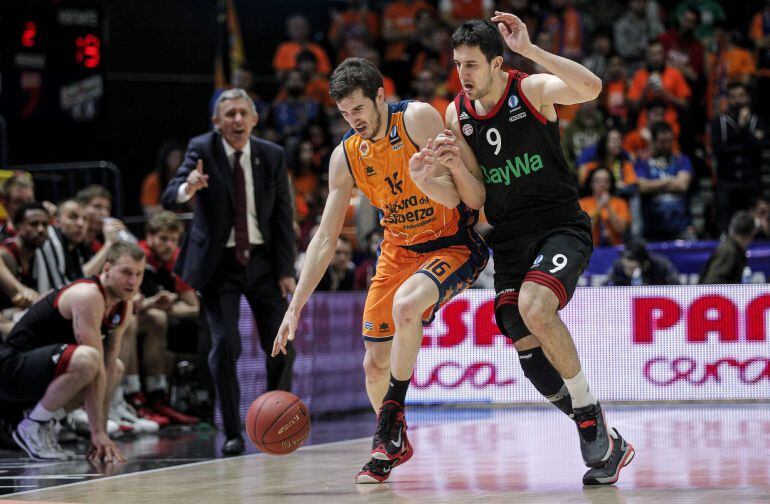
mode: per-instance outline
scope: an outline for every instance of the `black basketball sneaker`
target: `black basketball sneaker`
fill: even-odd
[[[627,465],[633,460],[635,453],[633,446],[620,436],[616,429],[612,428],[610,432],[610,436],[613,440],[613,450],[611,455],[605,466],[598,468],[592,468],[587,471],[583,477],[583,485],[611,485],[617,482],[621,469]]]
[[[574,418],[579,432],[581,452],[584,462],[587,467],[595,468],[604,467],[612,453],[614,441],[609,434],[600,404],[597,402],[596,404],[574,409]]]

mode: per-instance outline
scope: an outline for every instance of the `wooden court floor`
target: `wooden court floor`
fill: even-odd
[[[304,447],[290,455],[279,457],[256,454],[130,474],[5,496],[11,502],[138,504],[177,503],[442,503],[661,503],[770,503],[770,405],[711,405],[641,408],[607,408],[607,419],[636,447],[637,457],[622,473],[620,482],[615,487],[583,488],[580,479],[583,472],[574,425],[552,409],[517,409],[493,410],[483,418],[465,421],[410,426],[409,434],[416,451],[412,460],[395,470],[386,485],[356,485],[353,477],[367,458],[370,439],[357,439]]]

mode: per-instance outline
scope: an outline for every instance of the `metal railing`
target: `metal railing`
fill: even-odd
[[[113,196],[112,214],[119,218],[123,216],[122,191],[122,178],[119,168],[113,163],[106,161],[85,161],[87,162],[55,163],[13,166],[9,169],[27,171],[32,175],[35,182],[36,199],[57,202],[75,195],[78,191],[91,184],[98,184],[103,186],[111,192]]]

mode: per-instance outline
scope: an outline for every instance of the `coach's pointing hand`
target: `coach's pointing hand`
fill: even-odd
[[[208,187],[208,180],[209,176],[203,172],[203,161],[199,159],[197,162],[195,170],[191,171],[186,180],[187,185],[185,188],[185,192],[190,195],[191,195],[203,188]]]

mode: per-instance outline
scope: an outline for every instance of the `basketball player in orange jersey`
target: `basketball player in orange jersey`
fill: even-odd
[[[293,340],[302,308],[321,279],[332,257],[354,186],[358,187],[383,214],[384,236],[374,278],[369,289],[364,311],[362,331],[366,350],[364,361],[367,394],[378,416],[370,460],[357,475],[357,483],[379,483],[387,479],[392,468],[407,461],[414,454],[405,431],[404,401],[422,339],[422,324],[431,320],[442,305],[474,282],[488,260],[488,247],[473,230],[484,195],[475,195],[474,201],[462,201],[453,181],[452,170],[467,170],[454,153],[447,153],[441,158],[433,158],[433,140],[445,129],[440,114],[428,104],[404,101],[389,105],[385,102],[382,77],[374,65],[363,58],[348,58],[331,75],[330,93],[351,129],[332,153],[329,171],[329,194],[318,231],[309,244],[298,285],[274,342],[273,355],[284,352],[287,341]]]
[[[447,152],[462,153],[464,160],[471,150],[478,163],[465,163],[477,176],[465,178],[470,184],[457,185],[462,198],[474,198],[485,193],[484,213],[493,227],[491,246],[495,260],[495,317],[500,330],[514,342],[524,374],[541,394],[576,422],[583,461],[590,468],[582,478],[585,485],[614,484],[621,469],[633,459],[635,449],[613,429],[608,429],[600,404],[588,385],[572,337],[557,313],[569,302],[592,252],[590,218],[579,208],[576,178],[567,165],[560,144],[559,125],[555,105],[580,103],[595,99],[601,91],[601,80],[580,64],[545,51],[531,43],[525,24],[515,15],[497,12],[491,21],[473,20],[463,23],[452,36],[454,59],[463,89],[445,113],[449,131],[436,140],[435,155],[440,158]],[[504,45],[551,72],[531,75],[502,69]]]

